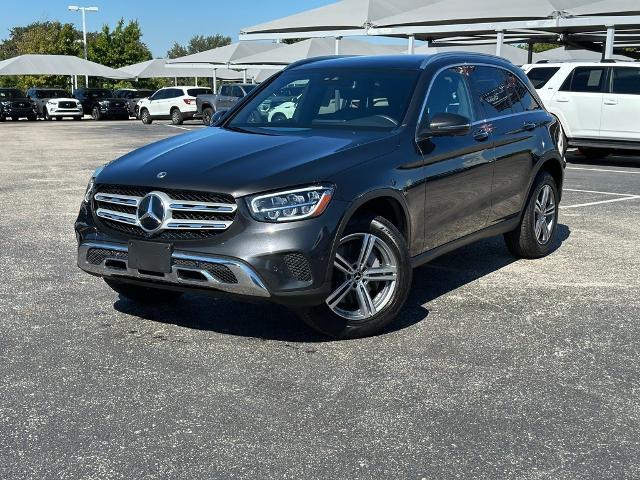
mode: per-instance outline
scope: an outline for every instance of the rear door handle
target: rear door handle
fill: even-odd
[[[522,128],[527,131],[532,131],[536,129],[537,128],[537,124],[533,122],[525,122]]]
[[[619,102],[615,99],[605,99],[604,102],[605,105],[617,105],[618,103]]]
[[[490,137],[490,133],[488,131],[484,130],[477,130],[473,135],[475,140],[480,142],[481,141],[485,141]]]
[[[566,97],[558,97],[560,98],[556,98],[556,102],[561,103],[569,103],[569,99]]]

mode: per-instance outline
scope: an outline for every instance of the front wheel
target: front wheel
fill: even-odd
[[[130,284],[116,280],[105,278],[104,280],[110,288],[122,296],[127,298],[137,303],[150,304],[163,304],[170,303],[178,299],[182,294],[182,292],[161,289],[150,287],[146,287]]]
[[[152,119],[147,109],[143,109],[140,114],[140,118],[142,123],[146,125],[147,125],[151,124],[153,120]]]
[[[98,107],[97,106],[92,109],[92,115],[91,115],[93,120],[98,121],[102,119],[102,115]]]
[[[359,338],[377,333],[394,320],[406,301],[412,281],[412,269],[406,242],[401,233],[386,218],[369,216],[360,218],[350,223],[340,240],[333,263],[332,282],[331,292],[323,305],[304,309],[299,312],[303,320],[314,329],[324,334],[337,339]]]
[[[517,228],[504,236],[506,244],[510,252],[517,258],[523,258],[534,259],[543,257],[549,254],[552,249],[557,229],[559,202],[559,197],[556,183],[553,177],[546,171],[538,175],[521,221]]]

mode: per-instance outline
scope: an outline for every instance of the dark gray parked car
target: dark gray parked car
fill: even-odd
[[[201,116],[204,124],[209,125],[212,115],[219,110],[227,110],[229,109],[253,90],[258,85],[252,84],[230,84],[221,86],[218,94],[199,95],[196,100],[198,116]]]
[[[120,89],[114,91],[114,97],[119,98],[125,100],[126,104],[125,105],[131,117],[138,117],[138,109],[137,105],[141,99],[146,98],[152,95],[156,90],[140,89]]]

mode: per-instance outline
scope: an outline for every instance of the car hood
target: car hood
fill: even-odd
[[[398,147],[397,134],[376,132],[330,131],[306,131],[273,135],[247,133],[218,128],[206,128],[167,139],[147,146],[130,153],[106,166],[99,175],[96,183],[210,191],[230,194],[236,197],[282,188],[331,180],[336,173],[389,152]],[[164,178],[158,179],[160,172],[165,172]]]
[[[74,102],[74,103],[78,101],[78,100],[74,98],[69,98],[58,97],[54,98],[50,98],[44,99],[42,100],[57,102],[65,101]]]

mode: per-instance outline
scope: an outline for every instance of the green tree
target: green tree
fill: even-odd
[[[108,25],[104,25],[101,31],[96,34],[91,35],[87,42],[88,44],[88,56],[89,60],[114,68],[119,68],[152,59],[151,53],[147,46],[142,41],[142,32],[138,21],[131,21],[126,25],[122,17],[118,22],[112,31]]]
[[[186,46],[180,44],[175,41],[171,48],[167,53],[167,58],[177,58],[183,56],[213,49],[231,44],[232,41],[230,37],[219,34],[214,34],[216,35],[208,36],[196,35],[191,38]]]

